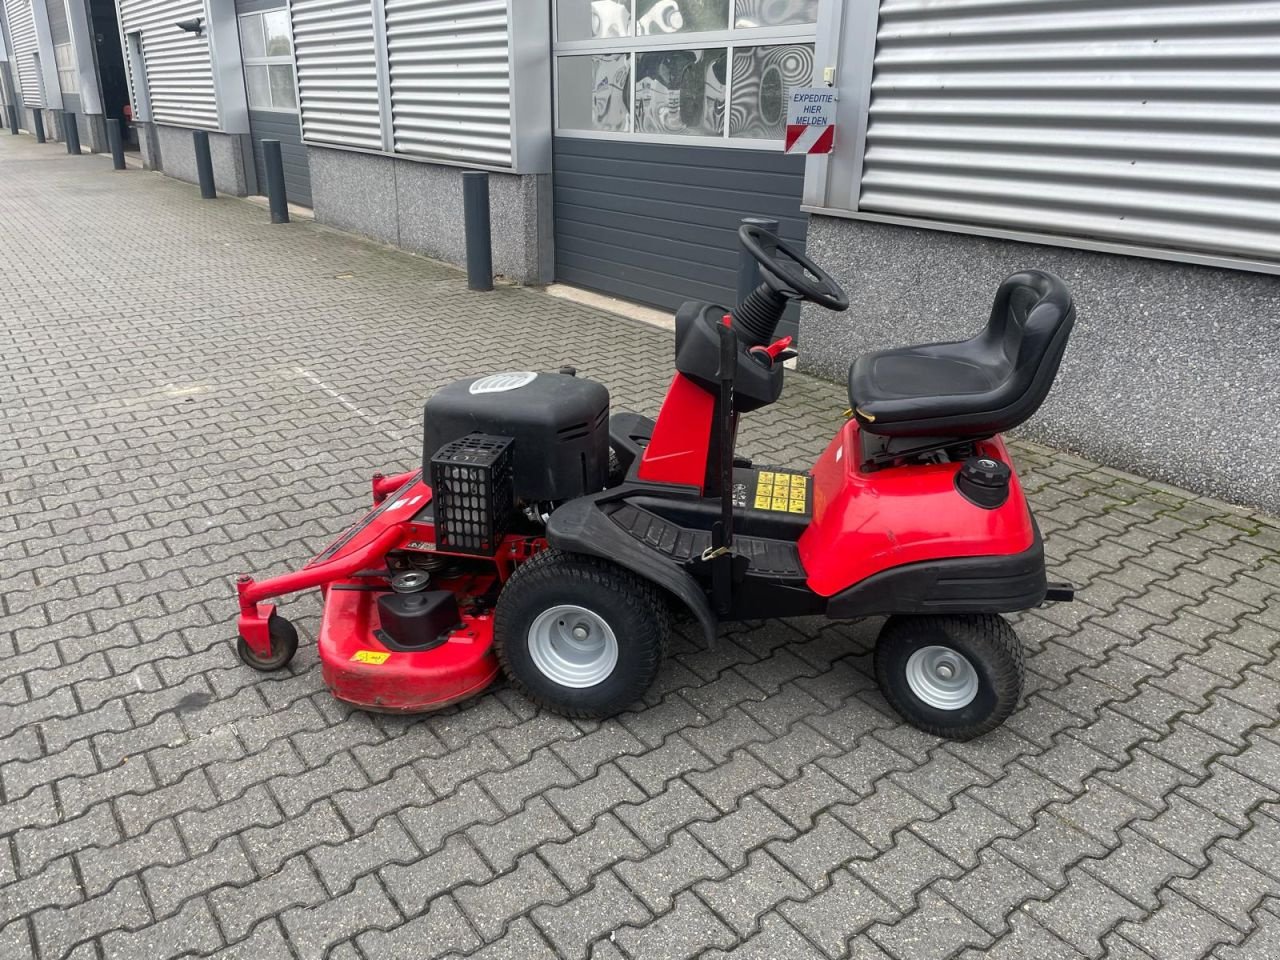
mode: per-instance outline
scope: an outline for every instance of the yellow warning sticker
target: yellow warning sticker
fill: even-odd
[[[807,475],[765,471],[761,471],[758,475],[753,504],[756,509],[797,514],[805,514],[807,505],[808,479]]]
[[[392,654],[385,651],[359,650],[350,658],[351,661],[365,663],[373,665],[380,665],[386,662]]]

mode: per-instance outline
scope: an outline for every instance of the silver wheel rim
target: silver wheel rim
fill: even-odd
[[[905,673],[909,688],[922,701],[932,707],[943,710],[959,710],[975,700],[980,685],[976,670],[965,656],[952,648],[932,644],[914,652],[907,661]]]
[[[546,677],[563,686],[580,689],[595,686],[611,675],[618,661],[618,646],[615,634],[605,620],[591,610],[580,606],[565,604],[549,608],[539,615],[530,626],[528,634],[529,651],[535,666]]]

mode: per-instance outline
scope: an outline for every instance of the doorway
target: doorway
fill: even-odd
[[[95,61],[97,65],[104,118],[119,120],[126,148],[137,149],[136,136],[132,128],[129,88],[121,43],[121,36],[114,0],[89,0],[89,6],[93,36]]]
[[[310,177],[306,149],[302,143],[291,25],[288,9],[285,5],[266,6],[258,0],[238,0],[241,53],[249,111],[249,122],[255,169],[260,191],[265,191],[266,178],[262,139],[274,139],[280,141],[286,189],[290,202],[310,207],[312,202]]]

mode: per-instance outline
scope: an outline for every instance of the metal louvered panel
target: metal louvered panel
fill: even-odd
[[[512,139],[507,0],[385,0],[395,151],[401,154],[509,167],[512,162]]]
[[[11,54],[21,91],[21,100],[27,106],[37,108],[44,107],[37,61],[37,42],[30,0],[4,0],[12,50]]]
[[[858,209],[866,211],[1271,260],[1280,256],[1280,1],[1183,3],[1133,0],[882,0]]]
[[[139,33],[153,120],[159,123],[214,130],[218,129],[218,116],[207,36],[198,36],[175,26],[177,22],[206,17],[203,0],[117,0],[122,31],[125,35]]]
[[[292,19],[303,136],[305,141],[377,150],[382,148],[373,10],[370,0],[293,0]]]

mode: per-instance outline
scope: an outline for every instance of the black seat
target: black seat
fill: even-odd
[[[927,344],[863,354],[850,366],[849,401],[864,431],[886,437],[952,437],[958,439],[985,438],[1019,425],[1035,413],[1044,400],[1057,373],[1075,315],[1071,294],[1064,282],[1049,272],[1029,270],[1011,275],[1000,285],[986,329],[971,339],[959,342]]]

